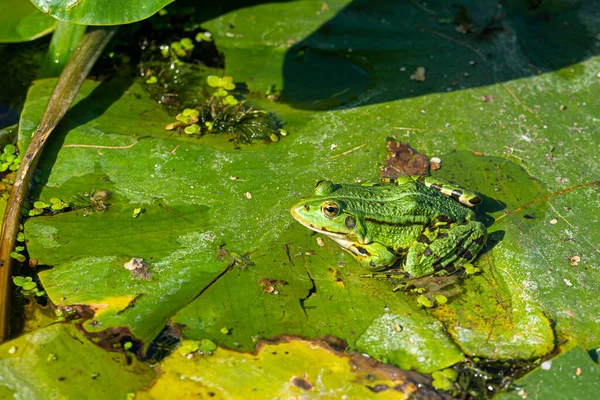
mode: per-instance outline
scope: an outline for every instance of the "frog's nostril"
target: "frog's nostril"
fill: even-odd
[[[303,206],[306,211],[309,211],[310,209],[309,205],[307,204],[306,204]]]

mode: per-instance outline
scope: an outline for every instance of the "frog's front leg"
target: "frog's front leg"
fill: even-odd
[[[487,235],[486,227],[479,221],[469,221],[462,224],[455,225],[448,229],[436,227],[426,230],[409,249],[404,262],[404,268],[411,276],[416,278],[437,273],[449,272],[450,265],[457,266],[467,263],[474,259],[484,245]]]
[[[368,244],[354,244],[347,248],[359,263],[365,268],[374,271],[380,271],[392,265],[397,259],[397,255],[385,246],[376,242]]]

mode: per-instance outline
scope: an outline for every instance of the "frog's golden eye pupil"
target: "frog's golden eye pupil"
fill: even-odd
[[[333,218],[339,214],[339,208],[337,204],[333,203],[324,203],[322,209],[325,216],[329,218]]]

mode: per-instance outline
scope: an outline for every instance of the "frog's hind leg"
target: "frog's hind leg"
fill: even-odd
[[[481,197],[475,192],[469,190],[459,185],[431,177],[417,176],[411,176],[411,178],[428,187],[439,191],[443,194],[454,199],[465,206],[470,207],[475,207],[480,204],[482,201]]]
[[[420,277],[436,273],[445,274],[454,272],[458,266],[468,263],[473,260],[482,248],[487,237],[487,233],[484,225],[477,221],[470,221],[454,226],[449,229],[438,228],[434,230],[430,228],[417,239],[417,243],[411,246],[406,256],[404,268],[412,277]]]

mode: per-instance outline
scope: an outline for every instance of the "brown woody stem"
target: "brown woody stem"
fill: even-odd
[[[49,136],[70,107],[89,72],[118,28],[112,27],[91,28],[85,33],[72,57],[67,64],[58,79],[37,129],[32,138],[16,176],[14,185],[11,191],[4,217],[0,239],[0,303],[0,343],[9,338],[10,318],[11,279],[14,260],[9,255],[14,249],[19,227],[22,207],[27,196],[32,178],[46,142]]]

